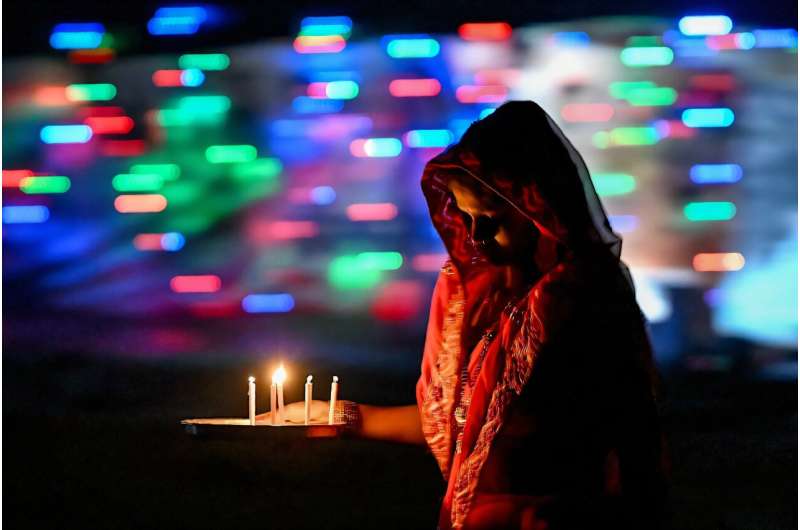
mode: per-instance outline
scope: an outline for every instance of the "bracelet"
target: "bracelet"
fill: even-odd
[[[338,400],[335,405],[334,412],[334,422],[345,424],[345,430],[352,432],[358,431],[360,427],[362,419],[358,404],[354,402],[345,400]]]

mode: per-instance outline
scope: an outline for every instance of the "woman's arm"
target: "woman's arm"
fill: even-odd
[[[358,404],[361,421],[356,433],[359,437],[404,443],[419,444],[425,444],[425,439],[422,432],[419,410],[416,404],[403,406],[385,407],[365,405]]]

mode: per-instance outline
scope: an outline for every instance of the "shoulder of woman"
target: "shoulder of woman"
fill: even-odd
[[[546,335],[552,335],[571,326],[579,318],[578,314],[580,309],[585,307],[590,300],[588,275],[582,270],[580,264],[569,262],[560,264],[545,274],[535,285],[529,294],[528,307],[543,327]]]

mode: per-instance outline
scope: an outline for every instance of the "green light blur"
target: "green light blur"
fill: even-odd
[[[339,35],[346,40],[349,38],[351,31],[350,27],[344,24],[313,24],[302,27],[298,34],[300,36],[320,36]]]
[[[658,142],[660,138],[655,128],[651,127],[621,127],[610,130],[610,141],[612,145],[628,146],[645,145],[652,145]]]
[[[736,213],[736,207],[732,202],[722,201],[720,202],[693,202],[687,203],[684,207],[684,214],[687,219],[692,222],[711,221],[724,221],[732,219]]]
[[[354,99],[359,93],[359,88],[357,83],[347,80],[341,81],[332,81],[327,83],[326,88],[326,96],[331,99],[347,100]]]
[[[620,54],[621,61],[625,66],[632,67],[641,67],[664,66],[671,64],[674,58],[674,53],[670,48],[662,46],[654,46],[650,47],[632,47],[623,49]]]
[[[219,71],[227,69],[231,63],[228,55],[221,53],[211,53],[209,54],[185,54],[180,57],[178,62],[179,68],[184,69],[194,68],[207,71]]]
[[[282,163],[277,158],[259,158],[251,161],[237,164],[233,166],[231,173],[234,178],[240,180],[251,180],[270,179],[278,176],[283,169]]]
[[[27,194],[57,194],[64,193],[69,190],[71,186],[71,182],[69,178],[65,176],[33,176],[23,178],[20,184],[20,190]]]
[[[677,100],[677,94],[676,90],[670,87],[649,87],[630,90],[626,98],[632,106],[664,106],[671,105]]]
[[[215,145],[207,148],[205,152],[206,158],[208,162],[216,164],[223,163],[236,163],[249,162],[255,160],[257,156],[257,151],[255,147],[251,145]]]
[[[661,46],[663,42],[661,37],[653,35],[653,36],[648,35],[646,36],[633,36],[629,37],[626,41],[626,47],[654,47]]]
[[[166,181],[170,181],[178,179],[180,175],[180,167],[175,164],[166,163],[162,164],[136,164],[130,167],[130,173],[137,174],[155,174],[161,176],[162,180]]]
[[[635,90],[656,87],[656,83],[652,81],[640,81],[626,82],[623,81],[619,82],[614,82],[609,85],[609,91],[612,97],[619,99],[627,99],[630,93]]]
[[[635,179],[632,175],[621,173],[609,173],[605,174],[596,174],[591,177],[596,191],[599,196],[616,196],[631,193],[636,187],[636,183]]]
[[[102,83],[96,84],[71,84],[66,87],[67,98],[73,101],[107,101],[112,99],[116,96],[117,90],[114,84]]]
[[[142,192],[157,191],[161,189],[163,185],[163,180],[161,176],[157,174],[137,173],[139,174],[118,174],[112,180],[112,186],[116,191],[123,192]]]
[[[368,289],[374,287],[380,283],[382,275],[380,270],[369,266],[366,260],[360,259],[356,256],[348,255],[335,257],[329,265],[327,277],[330,284],[335,288],[340,290],[363,289]]]
[[[182,180],[169,183],[161,193],[167,198],[171,208],[187,205],[192,205],[201,197],[205,187],[199,183]]]
[[[599,149],[605,149],[609,147],[610,140],[609,137],[609,133],[605,131],[597,131],[592,137],[592,141],[593,145]]]
[[[229,97],[222,95],[204,95],[200,96],[187,96],[181,97],[178,101],[178,108],[185,111],[189,111],[201,113],[218,113],[227,112],[231,107],[231,101]]]
[[[403,256],[398,252],[389,251],[391,252],[365,252],[359,253],[356,257],[360,264],[365,267],[381,270],[397,270],[403,265]]]

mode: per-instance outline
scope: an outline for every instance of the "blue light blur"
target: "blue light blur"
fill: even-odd
[[[244,297],[242,301],[242,307],[246,313],[285,313],[291,311],[295,306],[294,298],[290,294],[284,293],[278,294],[251,294]]]
[[[50,215],[49,209],[45,206],[39,205],[21,205],[17,206],[3,206],[2,211],[3,224],[43,223],[49,219]]]
[[[732,183],[738,182],[742,176],[742,168],[737,164],[699,164],[691,167],[690,172],[690,177],[692,181],[698,184],[709,184]]]

